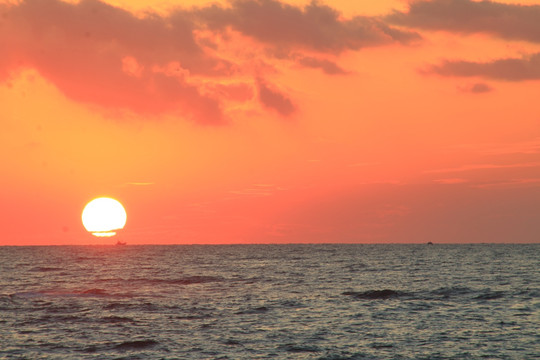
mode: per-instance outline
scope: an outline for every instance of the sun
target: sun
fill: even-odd
[[[116,231],[124,228],[127,218],[126,211],[120,202],[112,198],[106,197],[101,197],[91,200],[85,207],[82,213],[82,221],[85,228],[88,231],[93,235],[99,237],[108,237],[116,235]]]

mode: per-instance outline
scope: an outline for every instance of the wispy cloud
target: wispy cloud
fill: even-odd
[[[477,164],[465,165],[460,167],[440,169],[430,170],[425,171],[425,173],[451,173],[472,171],[479,170],[501,169],[516,168],[529,168],[540,167],[540,162],[528,162],[530,163],[508,164]]]
[[[251,187],[237,190],[232,190],[228,193],[239,196],[258,197],[262,197],[269,196],[273,194],[277,191],[279,191],[283,189],[273,184],[255,184]]]
[[[448,185],[459,184],[467,183],[469,180],[461,178],[444,178],[442,179],[437,179],[433,180],[435,183]]]
[[[513,179],[504,181],[494,182],[486,182],[480,183],[473,185],[473,187],[480,188],[494,188],[505,187],[528,186],[535,186],[535,187],[540,185],[540,178],[525,178],[521,179]]]
[[[372,166],[381,165],[381,163],[379,162],[355,162],[357,163],[352,163],[348,166],[351,167],[363,167]]]
[[[496,155],[519,154],[540,154],[540,137],[535,139],[517,142],[503,143],[490,143],[468,144],[462,144],[454,146],[454,149],[463,150],[469,150],[484,155]]]

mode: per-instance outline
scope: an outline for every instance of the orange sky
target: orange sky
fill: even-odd
[[[323,2],[265,0],[198,1],[0,1],[0,153],[1,245],[110,243],[112,239],[97,239],[85,232],[80,219],[83,206],[93,198],[105,195],[121,200],[129,217],[121,237],[131,244],[362,242],[539,242],[540,234],[540,4],[534,1],[474,2],[469,0],[399,1],[341,1]]]

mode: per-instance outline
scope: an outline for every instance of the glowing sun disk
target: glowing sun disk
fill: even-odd
[[[85,207],[82,214],[82,221],[86,230],[92,233],[92,235],[99,237],[107,237],[116,235],[116,230],[122,229],[125,226],[127,218],[126,211],[120,202],[114,199],[106,197],[101,197],[90,201]]]

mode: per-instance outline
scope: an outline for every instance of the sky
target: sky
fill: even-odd
[[[330,243],[539,243],[540,237],[540,5],[539,1],[401,0],[368,1],[232,0],[224,1],[40,0],[26,1],[0,0],[0,211],[0,245],[107,244],[114,240],[93,237],[82,227],[81,214],[86,203],[99,196],[112,196],[125,206],[128,219],[120,238],[131,244]]]

